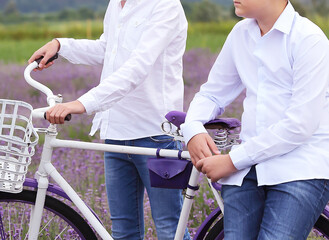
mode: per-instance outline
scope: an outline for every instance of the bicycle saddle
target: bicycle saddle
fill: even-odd
[[[204,124],[205,128],[208,129],[233,129],[241,126],[241,124],[239,120],[234,118],[218,118],[220,119],[215,119],[208,122]],[[171,111],[165,115],[165,118],[174,125],[178,128],[180,129],[180,125],[185,122],[186,114],[185,112],[175,111]]]

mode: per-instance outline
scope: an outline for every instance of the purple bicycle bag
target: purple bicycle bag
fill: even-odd
[[[155,158],[149,158],[147,163],[149,170],[151,185],[153,187],[161,188],[178,189],[183,189],[187,188],[188,183],[192,168],[193,165],[191,161],[185,159],[173,158],[165,158],[157,157]]]

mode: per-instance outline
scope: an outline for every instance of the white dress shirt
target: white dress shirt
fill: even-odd
[[[202,124],[225,112],[224,108],[228,105],[240,94],[242,90],[246,88],[246,97],[243,102],[242,126],[240,136],[243,143],[234,147],[229,154],[235,166],[239,171],[229,177],[221,179],[221,183],[232,185],[241,185],[251,166],[256,165],[258,185],[272,185],[296,180],[311,179],[329,179],[329,44],[328,39],[318,27],[308,20],[300,16],[289,3],[270,31],[262,37],[257,22],[253,19],[246,19],[239,22],[230,33],[210,73],[208,82],[203,85],[191,104],[187,116],[186,123],[181,127],[187,143],[195,135],[205,131]]]
[[[185,48],[187,33],[187,21],[183,9],[179,0],[159,0],[155,1],[143,0],[128,0],[122,9],[120,0],[111,0],[104,18],[104,34],[97,40],[58,39],[61,46],[59,54],[73,63],[94,65],[103,64],[103,68],[99,85],[89,91],[78,99],[84,106],[88,114],[96,113],[91,131],[91,136],[100,128],[100,138],[121,140],[134,139],[162,134],[160,127],[166,113],[172,110],[182,110],[183,100],[182,58]]]

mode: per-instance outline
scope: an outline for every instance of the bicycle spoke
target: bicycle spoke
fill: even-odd
[[[64,228],[62,232],[57,235],[59,236],[56,236],[55,240],[59,239],[59,238],[64,231],[66,231],[67,227],[65,229]],[[61,238],[60,237],[60,239],[61,239]]]
[[[31,213],[30,208],[30,204],[23,203],[17,202],[12,202],[8,203],[0,202],[1,210],[0,215],[3,219],[0,218],[0,224],[3,223],[4,232],[5,236],[3,239],[15,240],[28,239],[28,228],[30,221]],[[59,216],[48,210],[44,210],[42,222],[39,232],[38,239],[56,240],[77,239],[77,240],[81,239],[76,231],[63,219]]]
[[[45,225],[46,226],[41,227],[39,233],[39,237],[40,235],[45,228],[49,225],[51,225],[49,224],[53,221],[54,217],[50,219]]]

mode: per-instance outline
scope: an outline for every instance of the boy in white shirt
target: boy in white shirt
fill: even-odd
[[[39,66],[40,70],[53,64],[44,65],[49,58],[57,52],[72,63],[94,65],[101,64],[103,67],[100,84],[82,96],[78,100],[57,105],[47,112],[47,118],[51,123],[62,124],[67,114],[96,113],[91,131],[91,136],[100,128],[100,137],[110,144],[145,147],[175,149],[180,148],[180,144],[161,132],[160,127],[166,113],[172,110],[182,110],[183,99],[182,58],[185,49],[187,30],[187,22],[183,9],[179,0],[131,0],[125,1],[111,0],[104,19],[104,32],[98,40],[57,39],[50,42],[33,54],[29,63],[42,56],[44,57]],[[148,156],[111,153],[105,152],[105,178],[112,223],[112,234],[114,239],[144,239],[144,226],[143,203],[144,189],[146,188],[150,201],[151,209],[159,240],[170,240],[174,238],[182,204],[182,198],[181,191],[176,189],[151,188],[147,164]],[[187,231],[184,239],[190,239]]]
[[[288,0],[234,0],[235,11],[238,16],[246,18],[237,24],[229,35],[209,75],[208,82],[204,84],[191,103],[185,123],[182,128],[192,160],[197,169],[205,174],[213,181],[220,180],[223,185],[222,192],[225,208],[224,227],[225,239],[306,239],[312,227],[329,200],[329,80],[329,43],[327,38],[318,27],[298,14]],[[223,113],[225,107],[231,103],[245,88],[246,97],[243,103],[242,126],[240,136],[243,142],[231,150],[229,154],[220,155],[214,143],[203,127],[204,123]]]

